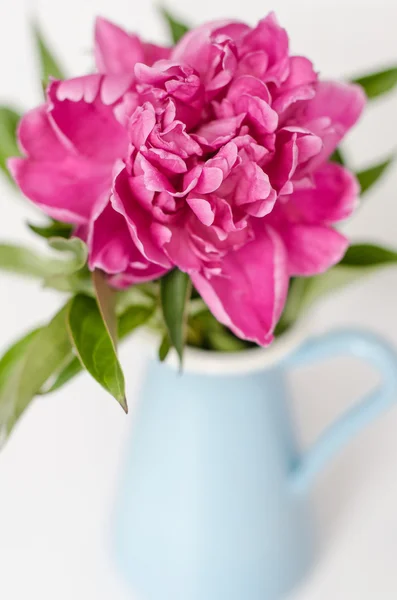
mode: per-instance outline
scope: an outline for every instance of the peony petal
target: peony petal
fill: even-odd
[[[262,218],[270,213],[277,199],[277,194],[275,190],[271,190],[269,196],[264,200],[258,200],[245,206],[246,213],[257,218]]]
[[[112,105],[119,101],[123,100],[125,95],[131,88],[133,81],[133,77],[129,74],[124,74],[120,75],[108,75],[103,78],[100,93],[101,100],[104,105]]]
[[[236,164],[238,160],[238,148],[234,142],[229,142],[219,150],[215,156],[207,161],[205,166],[208,168],[216,168],[221,170],[224,178],[226,178],[230,173],[232,169]]]
[[[249,52],[242,57],[238,64],[237,74],[243,76],[245,75],[252,76],[264,81],[269,62],[269,58],[266,52],[260,50],[256,51]]]
[[[202,266],[202,260],[194,245],[193,237],[188,229],[188,224],[186,219],[179,224],[179,226],[171,229],[171,236],[169,240],[167,240],[163,247],[166,254],[172,263],[182,270],[189,273],[198,271]],[[195,219],[194,215],[188,215]]]
[[[19,135],[20,145],[28,157],[13,159],[9,162],[10,169],[22,192],[45,212],[54,218],[77,224],[86,222],[98,200],[109,195],[112,183],[112,176],[117,157],[108,164],[79,156],[64,135],[53,124],[45,107],[40,107],[26,114],[19,125]]]
[[[52,104],[49,112],[51,121],[57,129],[73,146],[76,152],[86,157],[105,162],[113,162],[118,158],[122,158],[126,155],[128,146],[128,137],[125,129],[117,120],[112,106],[104,105],[99,96],[100,87],[103,83],[103,77],[95,76],[101,78],[93,83],[91,75],[64,82],[54,82],[50,85],[48,93]],[[93,99],[91,91],[98,82],[98,89]]]
[[[133,73],[134,67],[136,63],[144,61],[144,49],[143,45],[137,36],[129,34],[111,22],[99,17],[96,21],[95,28],[95,59],[98,70],[102,73],[111,73],[115,74],[126,73]]]
[[[324,146],[322,151],[311,163],[311,168],[314,169],[329,157],[349,130],[354,126],[363,111],[366,101],[365,93],[361,87],[357,85],[334,82],[318,82],[315,87],[316,93],[313,99],[303,104],[301,114],[298,118],[299,124],[309,129],[322,138]]]
[[[358,85],[327,81],[317,82],[316,89],[316,94],[314,98],[308,102],[305,112],[305,117],[311,120],[326,116],[330,118],[332,123],[339,126],[344,134],[356,123],[362,112],[366,102],[365,94],[362,88]]]
[[[212,121],[204,125],[198,129],[195,135],[199,142],[210,147],[215,150],[219,148],[234,138],[244,119],[245,115],[238,115],[237,117],[233,116],[233,117]]]
[[[160,46],[150,43],[143,43],[144,47],[145,59],[146,64],[151,65],[160,60],[166,60],[170,58],[172,48]]]
[[[169,71],[176,71],[177,75],[183,75],[182,68],[178,64],[171,61],[162,61],[152,66],[147,65],[140,61],[135,65],[134,70],[136,76],[140,83],[160,87],[172,77],[172,73]]]
[[[210,202],[203,198],[188,197],[187,202],[197,217],[204,225],[209,226],[213,224],[215,218],[215,214]]]
[[[318,78],[317,74],[314,70],[312,62],[306,58],[301,56],[294,56],[289,58],[289,74],[287,78],[280,88],[275,92],[273,100],[273,108],[280,114],[287,110],[294,102],[308,100],[315,96],[315,84]]]
[[[282,117],[284,112],[292,106],[295,103],[299,101],[306,101],[312,99],[315,95],[315,90],[313,85],[303,85],[292,89],[289,89],[285,92],[277,97],[274,101],[272,105],[273,109]]]
[[[291,197],[291,201],[295,206],[306,222],[315,223],[327,223],[329,224],[340,221],[348,217],[353,211],[357,205],[359,196],[359,185],[356,178],[352,173],[342,166],[335,163],[328,163],[319,168],[314,175],[314,186],[309,189],[297,189]]]
[[[290,223],[283,226],[279,232],[282,237],[288,253],[289,272],[290,276],[310,276],[319,274],[324,272],[341,260],[345,253],[349,244],[347,238],[340,233],[328,226],[300,223],[296,224]]]
[[[144,264],[133,264],[128,267],[125,272],[113,275],[109,278],[109,282],[112,287],[119,289],[125,289],[137,284],[158,279],[167,273],[169,269],[154,263],[147,262]]]
[[[278,135],[276,141],[276,150],[273,156],[273,158],[267,170],[268,171],[271,184],[275,190],[280,193],[293,176],[297,167],[299,155],[297,144],[297,133],[281,130]]]
[[[270,13],[266,18],[259,22],[256,28],[252,29],[243,39],[239,52],[240,56],[256,52],[263,53],[264,65],[262,72],[263,81],[276,83],[277,85],[286,80],[289,74],[289,42],[287,32],[279,25],[274,13]],[[257,69],[256,77],[261,72]]]
[[[92,103],[98,95],[103,77],[100,75],[93,74],[79,77],[60,81],[53,81],[51,82],[47,91],[47,95],[50,101],[57,100],[61,102],[65,100],[69,100],[73,102],[78,102],[83,101],[87,103]]]
[[[208,278],[198,273],[190,274],[194,285],[216,318],[235,333],[238,337],[256,342],[260,345],[267,345],[272,342],[274,329],[281,315],[286,299],[288,287],[287,259],[285,249],[280,237],[273,229],[267,228],[253,241],[238,250],[227,255],[222,263],[222,275]]]
[[[138,250],[131,237],[125,218],[119,213],[115,211],[108,200],[105,205],[90,223],[88,238],[89,256],[89,266],[91,270],[98,268],[110,274],[114,274],[124,272],[128,267],[130,263],[147,263],[147,261]]]
[[[150,141],[154,146],[174,153],[185,159],[193,155],[201,156],[203,152],[200,146],[190,135],[186,133],[186,126],[182,123],[178,121],[174,121],[161,132],[156,131],[151,133]]]
[[[154,166],[159,170],[164,171],[168,174],[181,174],[186,173],[187,169],[186,163],[180,156],[162,149],[154,148],[141,148],[141,154]]]
[[[323,145],[321,138],[308,132],[297,136],[298,160],[298,164],[304,164],[310,159],[316,156],[321,152]]]
[[[250,75],[246,75],[235,78],[228,90],[227,97],[229,101],[236,103],[242,95],[246,95],[255,96],[264,100],[267,104],[271,104],[272,99],[268,87],[259,79]]]
[[[274,194],[267,174],[256,164],[252,162],[247,162],[236,171],[237,183],[234,196],[235,203],[239,206],[246,205],[260,201],[265,201],[262,207],[262,216],[269,213],[273,208],[277,196]]]
[[[195,189],[199,194],[209,194],[213,192],[219,188],[223,181],[224,176],[221,168],[215,166],[213,167],[209,167],[205,165],[202,169],[202,171],[198,179]]]
[[[310,60],[302,56],[292,56],[289,60],[289,73],[288,77],[282,86],[283,90],[296,88],[303,85],[313,84],[317,81],[318,77],[317,73],[314,69],[313,64]]]
[[[118,288],[125,288],[137,283],[148,281],[158,278],[168,270],[157,264],[149,262],[139,251],[133,241],[125,219],[122,215],[114,210],[111,204],[108,200],[106,205],[100,208],[90,225],[90,230],[88,236],[88,245],[90,253],[89,265],[91,270],[98,268],[111,275],[109,280],[111,285]]]
[[[292,179],[301,179],[301,171],[309,160],[320,153],[323,147],[322,140],[318,137],[309,132],[302,129],[291,127],[280,129],[277,135],[275,152],[271,161],[266,170],[267,170],[272,186],[280,193],[286,193],[287,189],[293,190],[292,186],[285,185]]]
[[[49,160],[40,160],[16,158],[9,161],[9,168],[17,184],[25,195],[42,209],[45,213],[54,218],[62,221],[79,224],[85,223],[90,216],[98,198],[110,193],[112,178],[111,170],[106,172],[106,169],[99,170],[96,164],[77,156],[69,155],[64,159],[54,163]]]
[[[139,166],[142,171],[145,185],[149,191],[154,192],[167,192],[171,193],[175,191],[170,182],[167,176],[163,173],[144,157],[143,154],[139,154],[137,160]]]
[[[171,266],[169,261],[151,233],[151,226],[153,222],[153,218],[149,211],[144,208],[138,200],[134,192],[134,181],[140,178],[130,178],[125,169],[118,174],[115,184],[113,195],[111,199],[112,205],[116,211],[120,212],[125,217],[131,236],[135,243],[138,249],[148,261],[158,264],[165,268],[169,268]]]
[[[152,105],[148,103],[138,107],[132,115],[129,124],[129,134],[131,143],[139,150],[142,145],[146,144],[147,139],[154,128],[156,123],[156,118],[155,111]]]
[[[244,93],[236,102],[236,109],[238,113],[244,113],[255,128],[261,135],[265,134],[272,133],[277,129],[278,123],[278,115],[268,103],[260,98],[255,96],[250,96]]]
[[[62,137],[58,136],[51,124],[48,117],[48,112],[45,106],[41,106],[26,113],[19,123],[18,132],[18,136],[19,144],[24,154],[29,155],[32,159],[42,160],[50,159],[51,161],[62,160],[67,156],[68,147],[64,145]]]
[[[173,50],[171,55],[171,59],[192,66],[199,73],[205,77],[210,69],[214,60],[219,62],[219,58],[222,53],[222,49],[216,44],[217,40],[228,38],[233,39],[242,37],[247,32],[251,29],[245,24],[238,22],[224,20],[209,22],[188,32],[176,45]]]

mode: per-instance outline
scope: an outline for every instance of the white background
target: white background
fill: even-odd
[[[124,442],[132,421],[87,377],[82,377],[54,396],[37,402],[30,408],[0,456],[0,597],[5,600],[126,600],[131,597],[114,571],[107,549],[112,502]],[[396,600],[397,594],[397,407],[354,441],[317,480],[312,496],[322,545],[317,566],[294,600]],[[253,23],[273,7],[289,31],[294,51],[310,56],[324,76],[344,77],[397,62],[397,6],[394,0],[284,0],[273,3],[256,0],[169,0],[168,6],[186,20],[195,23],[217,17],[236,17]],[[166,41],[166,32],[150,0],[111,0],[0,0],[0,103],[9,102],[25,110],[40,101],[40,84],[35,68],[29,32],[29,19],[35,14],[70,74],[82,74],[93,64],[90,52],[93,15],[100,13],[153,40]],[[374,381],[363,366],[336,360],[327,366],[311,368],[294,375],[295,407],[303,444],[309,444],[324,427]],[[344,324],[363,326],[382,334],[397,346],[397,271],[388,270],[323,303],[313,316],[313,327],[320,330]],[[0,274],[0,350],[39,321],[48,319],[60,302],[58,297],[29,282]],[[348,146],[354,166],[360,167],[397,149],[397,93],[371,106],[362,123],[351,135]],[[397,246],[397,168],[393,169],[363,204],[346,228],[353,238],[378,241]],[[4,182],[0,182],[0,239],[34,243],[23,224],[37,215]],[[122,358],[127,374],[130,403],[134,401],[145,361],[139,347],[132,342],[123,349]]]

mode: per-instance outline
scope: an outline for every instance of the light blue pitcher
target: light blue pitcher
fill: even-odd
[[[311,339],[298,347],[290,343],[277,343],[275,350],[258,349],[231,356],[190,352],[183,375],[171,366],[152,362],[148,369],[141,399],[134,416],[134,426],[117,503],[115,534],[117,558],[136,600],[279,600],[305,575],[313,561],[315,545],[307,494],[312,478],[335,453],[358,431],[397,399],[397,356],[387,344],[373,335],[356,331],[342,331]],[[302,456],[297,447],[289,410],[285,376],[289,366],[303,365],[341,354],[355,355],[374,365],[380,372],[382,380],[379,389],[359,403],[325,432],[311,450]]]

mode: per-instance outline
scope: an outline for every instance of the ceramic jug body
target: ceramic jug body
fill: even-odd
[[[135,415],[117,502],[115,532],[117,560],[137,600],[279,600],[302,578],[313,563],[315,546],[307,490],[312,477],[336,450],[364,425],[394,401],[397,387],[397,363],[393,350],[373,336],[356,332],[338,332],[304,343],[299,349],[287,353],[279,360],[253,360],[251,368],[244,368],[245,357],[234,357],[226,369],[213,363],[211,369],[187,369],[181,374],[173,367],[155,362],[150,364]],[[300,364],[344,352],[358,356],[376,365],[384,378],[380,389],[366,398],[326,432],[311,451],[302,457],[298,448],[290,415],[286,371],[291,364]]]
[[[305,497],[294,489],[291,478],[298,456],[288,409],[284,372],[279,368],[244,375],[226,376],[180,373],[166,366],[152,363],[148,371],[141,401],[135,416],[135,430],[128,453],[127,476],[124,480],[118,508],[118,551],[125,572],[142,600],[268,600],[278,598],[302,576],[312,559],[312,534]]]

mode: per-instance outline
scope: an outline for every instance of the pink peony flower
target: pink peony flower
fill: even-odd
[[[290,277],[320,274],[341,259],[349,242],[332,225],[350,215],[356,204],[359,190],[355,177],[342,166],[329,162],[330,155],[359,117],[364,105],[364,94],[358,86],[320,81],[309,59],[289,54],[288,37],[272,13],[254,28],[235,22],[209,23],[188,33],[172,50],[144,43],[103,19],[97,19],[95,53],[99,74],[49,84],[46,104],[26,114],[19,127],[19,141],[26,158],[11,159],[9,167],[22,191],[49,215],[77,225],[76,234],[85,238],[89,248],[89,266],[108,272],[112,284],[118,288],[157,278],[175,266],[188,273],[197,289],[217,319],[242,338],[268,345],[284,306]]]

